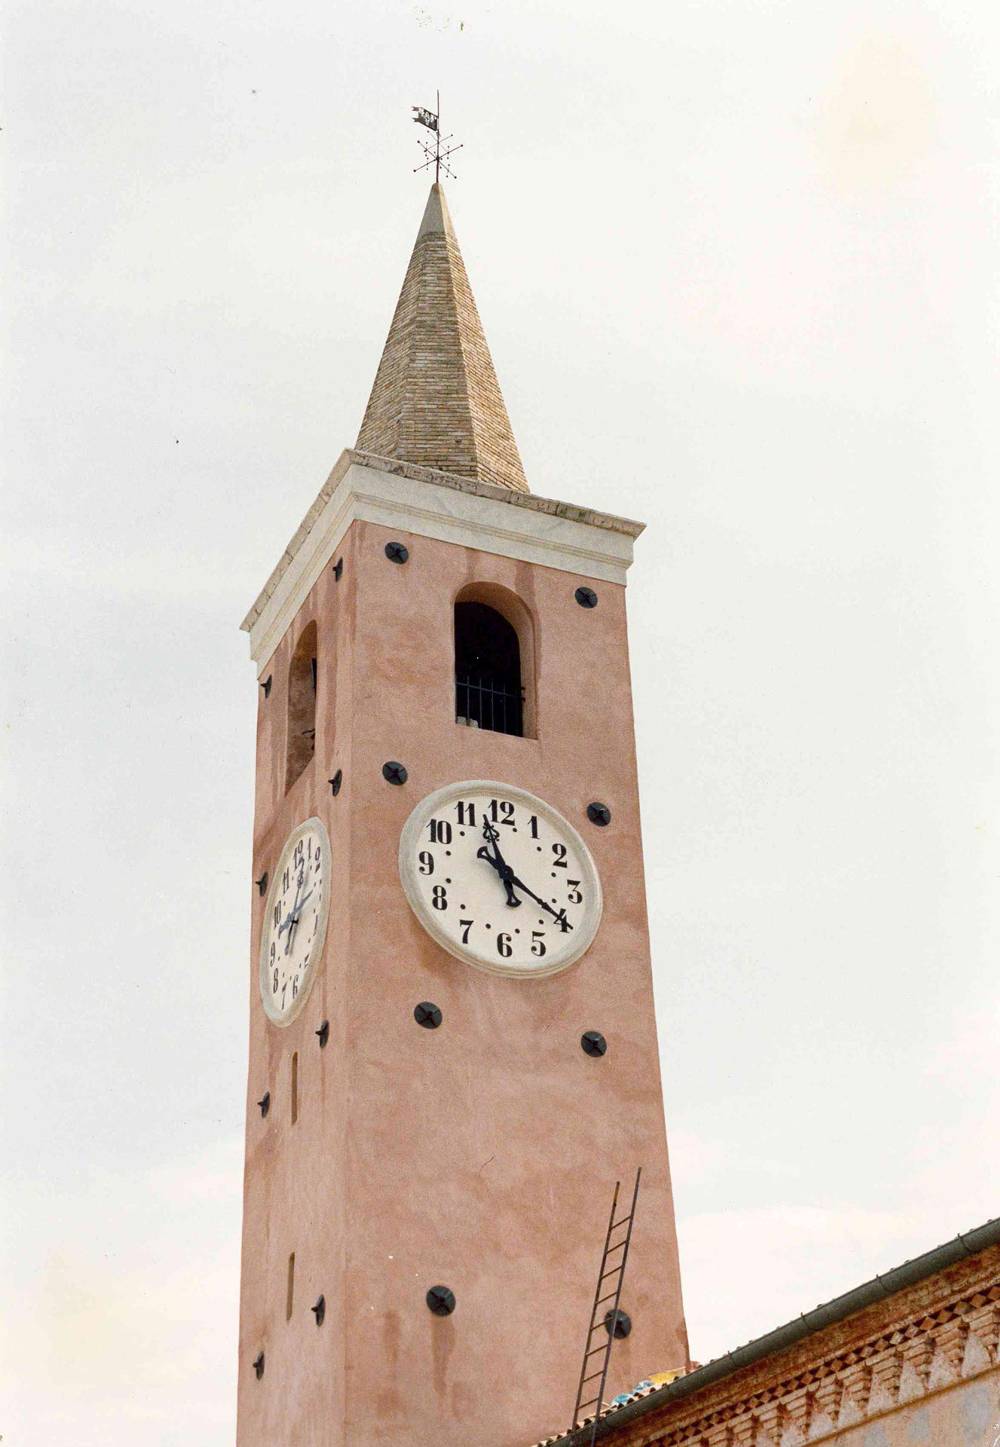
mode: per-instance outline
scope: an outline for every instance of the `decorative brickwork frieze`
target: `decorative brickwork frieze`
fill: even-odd
[[[641,1414],[631,1413],[616,1427],[614,1411],[602,1422],[597,1441],[623,1447],[801,1447],[837,1439],[845,1429],[912,1406],[937,1393],[960,1388],[963,1381],[1000,1369],[1000,1246],[993,1246],[802,1338],[793,1345],[716,1379],[700,1390],[672,1396],[670,1386],[645,1395]]]

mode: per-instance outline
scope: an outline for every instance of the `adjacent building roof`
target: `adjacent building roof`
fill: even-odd
[[[632,1393],[624,1402],[605,1411],[594,1426],[593,1414],[574,1430],[547,1437],[534,1447],[588,1447],[592,1440],[613,1439],[626,1424],[703,1391],[747,1367],[753,1366],[858,1313],[966,1260],[1000,1245],[1000,1218],[996,1218],[861,1285],[664,1386],[645,1386]]]
[[[357,441],[359,451],[522,492],[529,489],[441,185],[432,185]]]

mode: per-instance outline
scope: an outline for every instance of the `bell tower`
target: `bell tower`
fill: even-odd
[[[640,524],[530,493],[442,190],[432,186],[355,449],[344,451],[244,622],[259,677],[238,1414],[238,1447],[430,1447],[519,1447],[567,1425],[614,1181],[644,1172],[622,1303],[632,1331],[614,1345],[608,1394],[687,1361],[651,982],[625,613],[625,582]]]

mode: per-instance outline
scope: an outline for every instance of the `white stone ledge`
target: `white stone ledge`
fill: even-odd
[[[365,520],[403,531],[623,585],[632,559],[634,538],[644,529],[640,523],[549,499],[377,457],[348,449],[344,451],[241,627],[250,634],[250,652],[262,672],[299,608],[355,520]]]

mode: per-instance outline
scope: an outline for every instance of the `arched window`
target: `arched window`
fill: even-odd
[[[518,629],[499,611],[481,598],[460,595],[454,609],[456,716],[458,723],[518,736],[525,734],[525,693],[522,681],[522,652]]]
[[[305,628],[296,645],[289,668],[287,714],[286,772],[285,786],[286,792],[300,775],[315,753],[317,674],[317,625],[314,621]]]

